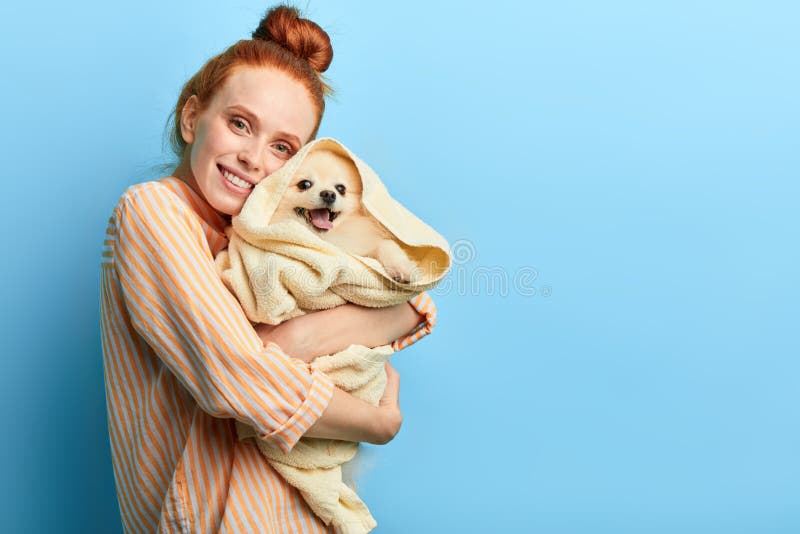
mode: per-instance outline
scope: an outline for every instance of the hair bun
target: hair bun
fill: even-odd
[[[292,6],[280,5],[268,11],[256,30],[252,34],[252,38],[267,41],[273,41],[286,49],[299,58],[307,61],[316,72],[324,72],[329,67],[333,57],[333,51],[328,34],[319,26],[311,20],[301,18],[298,10]]]

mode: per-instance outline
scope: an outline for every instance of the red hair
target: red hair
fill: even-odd
[[[311,138],[316,136],[325,106],[324,97],[332,92],[320,74],[328,69],[334,54],[327,33],[311,20],[301,18],[297,8],[281,5],[268,11],[249,40],[240,40],[222,53],[212,58],[184,85],[174,109],[170,139],[171,146],[179,159],[183,159],[187,145],[181,134],[180,120],[183,107],[192,95],[196,95],[199,101],[199,111],[203,110],[234,70],[241,66],[267,66],[277,68],[302,84],[308,91],[314,103],[317,119]]]

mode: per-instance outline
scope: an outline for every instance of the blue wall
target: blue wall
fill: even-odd
[[[331,34],[336,54],[329,75],[337,91],[319,133],[341,139],[380,173],[395,196],[452,241],[458,261],[448,282],[435,292],[441,319],[435,334],[395,359],[402,378],[403,431],[390,445],[370,448],[361,492],[385,532],[699,533],[800,533],[800,342],[798,336],[800,200],[800,10],[794,2],[560,2],[386,3],[313,1],[303,8]],[[3,264],[3,365],[1,394],[6,417],[3,445],[3,531],[28,533],[120,532],[107,437],[98,322],[99,257],[107,217],[125,186],[158,176],[164,123],[181,85],[208,57],[251,32],[268,3],[195,1],[189,2],[18,2],[0,7],[3,222],[9,244]]]

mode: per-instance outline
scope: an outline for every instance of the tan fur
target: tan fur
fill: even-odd
[[[380,262],[392,278],[399,282],[407,283],[415,280],[414,264],[384,227],[365,210],[361,202],[361,182],[356,167],[350,160],[328,150],[317,150],[309,154],[291,180],[288,187],[269,223],[292,219],[303,222],[322,239],[352,254],[374,258]],[[295,211],[297,207],[308,209],[328,208],[337,214],[330,229],[320,229]],[[325,203],[320,195],[324,190],[336,193],[336,200],[330,204]],[[311,187],[303,190],[299,186],[305,179],[312,183]],[[336,190],[337,186],[345,186],[344,195]]]

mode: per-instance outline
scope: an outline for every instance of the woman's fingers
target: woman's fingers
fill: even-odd
[[[383,428],[380,443],[386,443],[392,439],[399,431],[402,421],[402,415],[399,406],[399,390],[400,380],[399,373],[386,361],[385,368],[387,376],[387,381],[384,393],[379,402],[380,411],[382,423],[381,427]]]
[[[381,405],[392,405],[399,406],[399,391],[400,379],[399,374],[388,361],[385,364],[385,369],[387,376],[387,382],[385,388],[384,394],[380,402]]]

